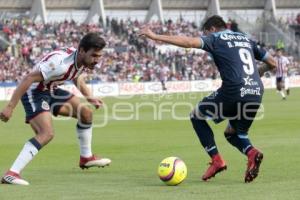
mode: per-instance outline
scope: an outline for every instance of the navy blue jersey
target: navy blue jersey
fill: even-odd
[[[258,48],[255,42],[247,38],[244,34],[237,32],[233,32],[229,30],[213,33],[207,36],[201,36],[202,45],[201,48],[210,53],[220,73],[222,81],[222,85],[219,90],[226,99],[236,101],[260,101],[263,94],[263,85],[260,78],[256,64],[255,59],[262,61],[267,58],[267,52],[263,49]]]

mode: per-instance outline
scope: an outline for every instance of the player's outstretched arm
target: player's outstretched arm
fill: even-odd
[[[171,44],[182,47],[187,48],[198,48],[202,46],[200,38],[196,37],[178,36],[159,35],[152,32],[148,27],[143,29],[142,29],[139,34],[140,36],[144,36],[153,40],[155,40]]]
[[[93,96],[91,91],[88,87],[85,82],[85,78],[83,74],[80,75],[80,76],[73,80],[74,83],[79,90],[82,94],[87,100],[89,102],[97,109],[103,105],[103,101],[94,97]]]
[[[14,109],[21,98],[27,90],[31,85],[32,83],[37,82],[43,81],[43,77],[41,73],[42,72],[36,71],[33,72],[25,76],[23,80],[20,83],[14,92],[10,100],[6,106],[1,112],[0,115],[0,119],[5,122],[7,122],[10,118]]]
[[[258,69],[260,76],[263,76],[265,72],[270,71],[276,69],[277,65],[275,60],[273,56],[269,55],[268,56],[263,62],[266,64],[261,66]]]

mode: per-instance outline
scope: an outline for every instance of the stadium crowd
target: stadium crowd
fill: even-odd
[[[209,78],[216,79],[219,75],[210,56],[202,50],[187,50],[173,47],[161,44],[157,45],[153,42],[137,36],[137,33],[145,24],[138,21],[128,19],[119,21],[107,18],[107,28],[104,29],[102,25],[90,24],[79,24],[73,21],[67,21],[59,23],[40,24],[34,23],[29,19],[21,18],[23,19],[7,20],[0,23],[0,30],[6,38],[11,44],[8,48],[0,50],[0,82],[18,82],[23,76],[29,72],[40,59],[48,53],[59,48],[72,46],[77,47],[79,39],[87,32],[94,31],[100,32],[107,42],[107,47],[99,64],[93,72],[87,73],[90,81],[118,82],[147,81],[155,81],[159,79],[159,71],[161,67],[168,66],[170,70],[170,75],[169,80],[196,80]],[[164,24],[157,22],[152,22],[147,25],[157,33],[166,34],[177,34],[184,33],[185,35],[198,37],[201,33],[199,27],[194,23],[188,22],[178,18],[177,22],[169,20]],[[292,65],[299,71],[298,63],[291,57]],[[230,27],[236,28],[235,24]],[[270,48],[271,53],[274,50]]]
[[[300,13],[296,14],[294,13],[290,13],[290,14],[283,16],[279,17],[277,21],[279,23],[277,23],[282,30],[286,32],[287,30],[288,32],[291,28],[295,34],[296,38],[296,39],[300,40]]]

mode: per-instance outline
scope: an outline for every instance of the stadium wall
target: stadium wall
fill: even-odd
[[[138,83],[105,83],[89,84],[93,94],[96,97],[112,96],[133,95],[154,94],[158,94],[162,93],[161,86],[161,82],[142,82]],[[198,81],[171,81],[166,83],[166,87],[168,88],[168,93],[174,93],[197,92],[202,92],[213,91],[220,87],[221,83],[221,80],[200,80]],[[0,100],[9,100],[11,97],[16,87],[15,85],[7,84],[0,84]],[[82,96],[78,89],[74,85],[70,83],[59,87],[67,90],[71,92],[77,96],[82,97]],[[275,80],[275,76],[271,78],[262,78],[263,82],[266,89],[276,88]],[[300,87],[300,76],[289,77],[289,87]]]

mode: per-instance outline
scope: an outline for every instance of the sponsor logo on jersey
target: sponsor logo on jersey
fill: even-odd
[[[222,33],[220,36],[221,39],[226,41],[227,39],[227,41],[230,40],[228,41],[235,40],[245,40],[249,42],[250,41],[246,36],[240,35],[236,35],[228,33]]]
[[[254,81],[251,77],[250,79],[250,76],[245,77],[247,78],[243,78],[245,82],[245,85],[254,86],[258,85],[258,82]]]
[[[240,96],[243,97],[246,95],[254,95],[261,96],[260,89],[258,86],[256,89],[248,88],[244,88],[243,86],[240,90],[241,92]]]

